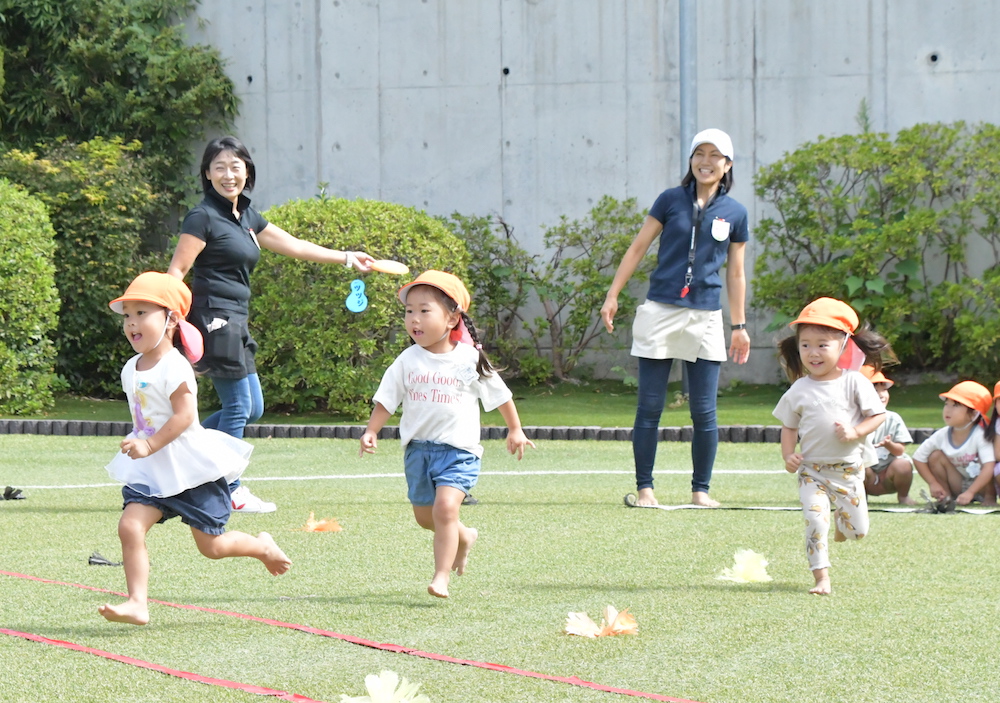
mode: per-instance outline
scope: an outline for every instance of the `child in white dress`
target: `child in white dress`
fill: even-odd
[[[867,534],[869,524],[864,481],[866,466],[875,463],[874,451],[866,452],[867,437],[884,421],[885,409],[871,382],[859,372],[845,369],[848,359],[862,356],[878,370],[881,366],[881,354],[889,352],[889,345],[883,337],[866,328],[858,329],[859,321],[854,309],[840,300],[820,298],[806,306],[791,324],[796,334],[783,340],[779,346],[782,362],[792,383],[772,413],[782,422],[781,449],[787,471],[798,476],[799,494],[805,520],[806,553],[815,582],[809,593],[824,595],[831,593],[828,544],[831,504],[835,507],[836,541],[860,539]],[[801,441],[801,451],[795,451]]]
[[[110,302],[111,309],[123,316],[123,329],[137,355],[128,361],[122,371],[122,382],[133,418],[134,429],[121,443],[121,451],[106,467],[111,476],[125,484],[122,489],[124,509],[118,526],[129,597],[125,603],[99,606],[99,612],[110,621],[141,625],[150,621],[147,604],[149,565],[145,536],[152,525],[177,516],[190,527],[199,552],[212,559],[237,556],[257,557],[274,576],[287,572],[291,563],[267,532],[256,537],[240,532],[224,530],[230,514],[229,482],[238,477],[246,467],[252,446],[218,431],[204,429],[198,421],[196,380],[190,362],[200,358],[202,346],[201,334],[184,319],[191,305],[191,293],[182,281],[166,273],[146,272],[136,278],[122,296]]]
[[[510,390],[494,371],[479,342],[476,330],[467,313],[472,300],[462,281],[450,273],[430,270],[400,289],[399,296],[405,307],[405,326],[414,344],[402,352],[386,371],[374,398],[375,406],[361,441],[360,456],[376,451],[378,432],[401,403],[403,412],[400,424],[401,443],[405,448],[404,464],[409,497],[417,524],[434,532],[435,573],[427,591],[434,596],[447,599],[451,570],[463,575],[478,531],[463,524],[458,518],[462,501],[477,481],[481,464],[479,401],[487,411],[498,409],[508,426],[507,449],[521,459],[525,446],[535,446],[523,433]]]

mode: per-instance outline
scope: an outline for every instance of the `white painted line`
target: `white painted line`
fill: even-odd
[[[342,480],[389,478],[406,478],[404,473],[387,473],[373,474],[354,474],[280,477],[244,477],[249,482],[253,483],[269,481],[274,482],[293,481]],[[562,475],[634,475],[634,471],[616,470],[596,470],[592,471],[483,471],[479,476],[539,476]],[[83,489],[113,487],[120,487],[120,483],[96,483],[94,484],[45,485],[17,485],[24,490],[69,489]],[[786,473],[782,470],[765,471],[761,470],[715,470],[712,475],[780,475]],[[691,475],[691,470],[656,470],[653,475]]]

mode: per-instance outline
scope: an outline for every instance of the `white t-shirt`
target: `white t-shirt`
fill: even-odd
[[[854,427],[869,416],[885,413],[885,409],[872,383],[858,372],[844,371],[839,378],[828,381],[817,381],[808,376],[798,379],[782,397],[772,413],[786,427],[798,429],[802,455],[806,461],[821,463],[850,463],[861,466],[865,455],[866,436],[851,442],[841,442],[835,434],[835,423],[840,422],[846,427]]]
[[[972,479],[978,476],[982,468],[982,464],[995,461],[994,449],[990,441],[986,439],[983,430],[977,425],[972,430],[964,443],[956,447],[952,442],[952,428],[946,427],[939,429],[920,445],[913,457],[915,461],[927,462],[932,452],[940,449],[951,461],[962,476],[967,479]]]
[[[401,403],[400,439],[404,447],[413,439],[440,442],[482,456],[479,401],[486,411],[491,411],[512,399],[512,393],[497,373],[481,379],[476,370],[480,352],[468,344],[459,343],[454,350],[441,354],[430,353],[418,345],[413,345],[402,352],[385,372],[373,399],[392,414]]]
[[[250,444],[221,432],[203,428],[196,418],[180,435],[149,456],[134,460],[118,451],[106,467],[112,477],[146,496],[168,497],[221,478],[230,483],[240,476],[246,467],[253,448]],[[198,394],[195,374],[190,364],[176,348],[172,348],[152,368],[140,371],[136,367],[142,355],[136,355],[127,362],[121,373],[122,387],[126,394],[133,420],[133,431],[129,434],[130,438],[150,439],[174,414],[170,396],[184,384],[193,395]]]
[[[872,442],[876,445],[886,437],[891,435],[893,443],[908,444],[914,441],[900,415],[896,412],[887,410],[885,421],[870,435]],[[891,457],[889,450],[884,447],[876,447],[879,465]]]

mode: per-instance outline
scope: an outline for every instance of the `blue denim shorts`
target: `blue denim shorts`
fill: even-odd
[[[438,486],[450,486],[468,493],[476,485],[481,466],[481,459],[472,453],[443,443],[423,441],[412,441],[407,444],[404,455],[405,475],[408,487],[408,498],[413,506],[433,506]]]
[[[164,515],[157,523],[162,523],[174,517],[180,517],[184,524],[210,535],[222,535],[231,513],[231,500],[229,488],[225,479],[221,478],[216,481],[204,484],[170,497],[150,497],[137,492],[126,485],[122,487],[123,507],[129,503],[138,503],[151,506],[161,511]]]

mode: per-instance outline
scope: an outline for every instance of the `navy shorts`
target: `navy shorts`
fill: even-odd
[[[408,498],[413,506],[433,506],[436,493],[436,488],[440,486],[451,486],[468,494],[477,482],[482,460],[473,453],[442,443],[422,441],[412,441],[407,444],[404,455],[405,475],[408,487]]]
[[[122,487],[123,508],[130,503],[138,503],[154,507],[162,512],[163,516],[157,523],[162,523],[174,517],[180,517],[183,523],[193,528],[210,535],[222,535],[231,513],[231,499],[227,481],[223,478],[216,480],[169,497],[152,497],[141,494],[126,485]]]

